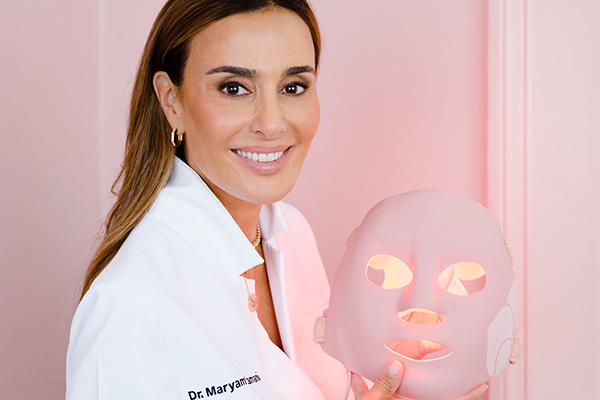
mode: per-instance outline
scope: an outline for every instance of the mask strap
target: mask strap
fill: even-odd
[[[359,228],[360,227],[356,227],[350,234],[347,239],[345,243],[345,247],[347,247],[352,240],[355,234]]]
[[[324,316],[322,317],[317,317],[316,321],[315,322],[313,333],[313,342],[316,343],[324,343],[325,341],[325,328],[327,319],[328,318]]]
[[[344,394],[343,400],[347,400],[348,398],[349,393],[351,384],[351,372],[350,370],[346,370],[347,372],[347,383],[345,391],[345,396]]]
[[[327,320],[327,316],[317,317],[315,323],[313,333],[313,342],[318,343],[325,343],[325,329]],[[347,373],[347,383],[343,400],[347,400],[349,394],[351,383],[351,371],[346,369]]]
[[[519,336],[517,331],[517,333],[513,336],[513,344],[511,354],[509,360],[510,363],[513,364],[517,363],[522,351],[524,340],[523,342],[523,337]]]
[[[514,258],[512,254],[512,250],[505,238],[504,241],[505,246],[510,262],[511,266],[515,264],[515,262]]]

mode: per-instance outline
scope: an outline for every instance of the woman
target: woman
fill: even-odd
[[[292,189],[320,120],[316,84],[320,45],[319,29],[312,12],[305,0],[168,0],[154,24],[140,64],[133,92],[125,160],[121,171],[118,198],[108,218],[104,239],[88,270],[80,304],[73,321],[67,360],[67,399],[199,399],[211,397],[247,399],[317,399],[342,397],[344,372],[310,340],[313,321],[326,306],[328,287],[311,230],[301,214],[290,206],[277,202]],[[357,376],[352,383],[361,399],[387,399],[396,391],[401,379],[401,365],[394,363],[369,392]]]

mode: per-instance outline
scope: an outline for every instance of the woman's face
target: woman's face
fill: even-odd
[[[320,112],[317,94],[313,44],[309,29],[302,19],[293,12],[282,9],[272,9],[265,11],[237,14],[215,22],[196,35],[191,42],[189,58],[185,67],[183,83],[175,98],[176,126],[184,135],[184,143],[187,162],[202,178],[222,201],[230,201],[231,197],[251,203],[266,204],[280,200],[292,189],[318,126]]]

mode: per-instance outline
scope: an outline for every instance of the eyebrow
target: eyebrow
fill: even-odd
[[[206,75],[221,73],[228,73],[245,77],[251,78],[255,78],[259,75],[256,70],[242,67],[230,66],[219,66],[208,71]],[[314,68],[308,65],[303,66],[297,66],[291,67],[284,71],[282,75],[283,77],[288,76],[304,73],[310,73],[315,74]]]
[[[293,75],[304,73],[310,73],[315,74],[315,72],[314,68],[308,65],[304,65],[306,66],[297,66],[288,68],[282,75],[284,76],[288,76]]]
[[[207,75],[219,73],[229,73],[246,77],[253,78],[257,76],[258,74],[256,70],[246,68],[242,67],[228,66],[221,66],[208,70]]]

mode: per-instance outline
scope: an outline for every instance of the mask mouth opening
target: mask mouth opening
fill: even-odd
[[[386,348],[393,353],[399,356],[415,361],[433,361],[442,359],[450,356],[453,352],[452,348],[441,343],[425,339],[403,339],[399,340],[394,340],[386,343]]]

